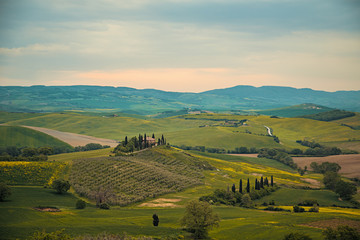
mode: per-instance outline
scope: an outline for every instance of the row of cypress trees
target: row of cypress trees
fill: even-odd
[[[260,180],[259,181],[256,177],[255,182],[255,190],[259,190],[262,188],[271,186],[272,188],[274,185],[274,181],[273,176],[271,176],[270,180],[270,184],[267,177],[264,179],[262,176]],[[248,193],[250,193],[250,181],[248,177],[245,191]],[[239,186],[238,192],[243,193],[243,186],[242,179],[240,179]],[[236,187],[234,183],[232,187],[232,192],[236,193]]]

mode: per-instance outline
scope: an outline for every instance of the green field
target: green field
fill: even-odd
[[[8,126],[2,125],[4,126],[0,126],[0,146],[5,146],[28,147],[40,147],[45,146],[56,147],[60,147],[69,149],[73,149],[70,145],[44,133],[39,132],[28,128],[16,126]]]
[[[230,150],[241,146],[261,148],[266,147],[288,148],[287,149],[295,148],[306,149],[295,141],[303,139],[312,140],[321,143],[342,142],[346,142],[350,139],[360,140],[360,131],[352,129],[335,122],[325,122],[308,119],[294,118],[271,118],[267,116],[246,116],[215,114],[196,114],[158,119],[150,119],[146,120],[142,119],[125,117],[114,117],[88,116],[77,113],[52,113],[29,118],[7,122],[10,124],[19,125],[28,125],[55,129],[61,131],[78,133],[97,137],[121,140],[126,136],[135,136],[141,133],[155,134],[157,137],[163,134],[171,144],[179,146],[184,145],[223,148]],[[264,125],[270,127],[274,135],[278,136],[280,140],[280,144],[275,142],[271,137],[267,136],[267,131]],[[247,119],[246,125],[240,126],[233,126],[226,123],[225,119],[231,121],[238,121]]]
[[[214,239],[281,239],[287,233],[296,231],[306,233],[314,239],[322,239],[321,229],[302,225],[314,221],[338,218],[359,221],[360,210],[336,207],[332,205],[347,207],[352,206],[349,202],[340,200],[334,192],[322,189],[318,190],[312,189],[322,187],[322,175],[309,172],[302,176],[296,171],[277,161],[267,159],[206,153],[194,151],[186,151],[173,147],[162,146],[145,150],[132,155],[115,157],[111,149],[69,153],[50,156],[48,162],[0,162],[0,179],[11,185],[13,193],[9,200],[0,203],[0,239],[25,239],[36,230],[54,231],[64,228],[66,232],[74,236],[84,234],[97,234],[102,232],[119,233],[126,232],[134,236],[143,235],[160,238],[165,237],[181,238],[190,234],[181,228],[179,221],[185,211],[184,206],[189,201],[211,193],[217,189],[226,189],[234,184],[238,187],[240,178],[245,183],[249,178],[252,188],[256,179],[273,177],[280,189],[270,195],[254,201],[256,205],[254,209],[221,205],[213,208],[221,217],[220,227],[210,231],[210,236]],[[360,139],[360,132],[336,122],[322,122],[309,119],[291,118],[272,118],[265,116],[246,116],[219,114],[195,114],[158,119],[143,119],[127,117],[105,117],[95,114],[67,113],[57,113],[28,115],[15,113],[1,117],[2,122],[15,125],[30,125],[106,138],[122,140],[126,136],[130,137],[142,133],[164,135],[172,145],[202,146],[229,149],[242,146],[259,148],[263,147],[294,148],[307,149],[296,143],[296,140],[305,139],[338,146],[347,143],[359,143],[347,139]],[[261,203],[274,200],[276,205],[289,209],[295,204],[308,199],[316,199],[320,204],[320,213],[271,212],[262,210]],[[95,202],[88,192],[101,187],[114,186],[118,199],[110,210],[102,210],[95,207]],[[69,180],[72,184],[70,192],[63,195],[55,194],[53,190],[42,187],[59,177]],[[38,211],[32,208],[40,205],[58,207],[62,212],[55,213]],[[83,210],[75,209],[75,203],[79,198],[87,200],[88,206]],[[152,226],[152,216],[156,212],[160,219],[160,226],[156,228]],[[279,137],[280,145],[268,136],[266,126],[270,127],[273,134]],[[21,139],[18,135],[9,134],[8,139]],[[233,124],[245,119],[245,125]],[[21,127],[10,127],[16,129]]]

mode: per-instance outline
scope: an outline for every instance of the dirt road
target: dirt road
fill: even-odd
[[[72,133],[67,132],[63,132],[51,129],[29,126],[23,126],[21,127],[26,127],[34,130],[42,132],[59,139],[65,142],[74,147],[79,146],[84,146],[89,143],[98,143],[102,145],[108,145],[112,147],[114,147],[118,145],[118,144],[115,140],[99,138],[94,137],[90,136]]]

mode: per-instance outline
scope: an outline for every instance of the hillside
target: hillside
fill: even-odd
[[[44,133],[27,128],[23,127],[15,126],[10,126],[2,125],[0,128],[0,146],[6,146],[29,147],[39,147],[46,146],[55,147],[59,147],[71,149],[72,147],[68,144],[58,139]]]
[[[0,87],[0,110],[6,111],[45,112],[63,111],[66,110],[105,111],[121,112],[131,114],[152,115],[167,111],[175,111],[182,110],[186,108],[216,111],[241,110],[258,110],[271,109],[306,103],[306,102],[318,105],[324,105],[329,107],[354,111],[360,111],[360,96],[359,91],[345,91],[331,92],[319,91],[308,89],[298,89],[287,87],[277,87],[269,86],[256,88],[251,86],[238,86],[230,88],[214,90],[200,93],[191,93],[169,92],[151,89],[140,90],[131,88],[119,87],[81,86],[33,86],[31,87]]]
[[[306,115],[316,114],[318,113],[327,112],[332,110],[334,109],[323,106],[318,105],[309,103],[304,103],[306,104],[303,104],[292,106],[274,109],[263,110],[257,111],[256,112],[263,115],[275,116],[282,117],[296,117]]]
[[[179,146],[183,145],[198,146],[203,146],[231,150],[241,146],[260,148],[265,147],[292,148],[296,148],[305,149],[295,141],[304,139],[313,140],[320,143],[345,142],[360,140],[360,132],[335,122],[325,122],[308,119],[298,118],[272,118],[268,116],[245,116],[222,114],[193,114],[181,116],[158,119],[147,119],[149,120],[125,117],[110,117],[106,118],[99,116],[90,116],[74,113],[52,113],[15,121],[10,121],[9,124],[43,127],[60,131],[87,135],[95,137],[111,139],[122,141],[125,136],[136,136],[140,133],[154,134],[157,136],[164,134],[170,144]],[[270,127],[274,135],[278,136],[280,140],[280,144],[275,142],[272,137],[269,137],[265,126]]]
[[[143,151],[132,156],[99,158],[77,160],[73,161],[72,170],[70,176],[70,181],[76,192],[91,199],[97,194],[95,189],[102,189],[97,191],[111,191],[112,195],[108,202],[113,204],[122,205],[126,205],[143,200],[150,197],[152,198],[167,193],[180,191],[192,186],[203,184],[203,177],[202,170],[209,169],[213,169],[207,162],[203,162],[198,159],[185,154],[181,152],[172,151],[163,147],[156,148]]]
[[[24,164],[21,171],[10,163],[0,164],[0,168],[12,173],[12,184],[23,183],[24,178],[20,178],[24,172],[33,177],[30,184],[35,185],[51,180],[56,170],[66,166],[72,166],[72,171],[65,171],[69,175],[73,186],[83,197],[73,193],[55,194],[53,190],[39,186],[12,186],[13,194],[9,200],[0,205],[0,233],[3,239],[27,239],[41,223],[41,229],[48,231],[64,228],[66,233],[76,236],[83,234],[95,235],[105,231],[114,234],[146,235],[156,238],[188,238],[189,234],[179,225],[179,220],[184,214],[184,205],[191,200],[211,193],[216,189],[225,190],[235,182],[237,188],[240,179],[248,179],[253,184],[256,178],[274,176],[275,183],[282,187],[270,195],[254,201],[254,208],[247,208],[222,205],[213,205],[214,210],[221,218],[220,226],[209,232],[211,239],[239,239],[244,238],[252,240],[259,239],[282,239],[284,235],[293,232],[304,232],[314,239],[321,239],[321,229],[312,226],[313,222],[321,222],[334,218],[354,224],[360,215],[359,209],[329,207],[335,205],[347,207],[352,206],[348,202],[340,201],[335,193],[327,190],[312,190],[313,183],[321,180],[322,176],[318,174],[308,174],[301,176],[295,171],[273,160],[204,153],[188,152],[174,148],[156,147],[131,156],[115,157],[104,157],[104,150],[91,151],[92,158],[85,159],[77,153],[72,153],[52,156],[51,161],[70,161],[66,164],[56,162]],[[122,199],[124,205],[141,199],[141,203],[121,207],[113,206],[108,210],[96,208],[94,201],[84,198],[89,188],[96,191],[101,186],[113,186],[118,200]],[[277,207],[288,209],[306,199],[316,199],[320,205],[320,213],[271,212],[262,210],[262,202],[275,201]],[[33,208],[40,205],[56,207],[61,212],[39,212]],[[87,200],[87,207],[83,209],[75,209],[75,203],[79,198]],[[160,227],[153,228],[151,216],[156,212],[160,219]],[[52,170],[39,175],[38,168],[44,163]],[[216,168],[203,167],[211,165]]]

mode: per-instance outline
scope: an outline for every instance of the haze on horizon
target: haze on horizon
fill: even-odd
[[[0,86],[61,85],[92,85],[134,87],[139,89],[150,88],[169,91],[196,92],[239,85],[264,86],[286,86],[328,91],[345,90],[360,90],[360,2],[355,0],[321,0],[317,1],[303,0],[143,0],[129,1],[104,0],[96,1],[69,1],[21,0],[17,1],[0,0]]]

